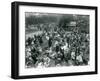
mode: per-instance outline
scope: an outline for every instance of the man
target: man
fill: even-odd
[[[50,58],[46,55],[48,54],[45,54],[43,58],[43,64],[45,67],[49,67]]]
[[[52,40],[53,40],[51,36],[48,41],[49,48],[50,47],[52,46]]]
[[[33,60],[33,64],[35,64],[37,62],[37,58],[39,54],[38,49],[37,51],[35,47],[31,49],[31,56]]]
[[[60,51],[60,47],[58,43],[56,46],[56,50],[55,48],[56,52]]]
[[[38,40],[39,40],[40,45],[43,43],[42,36],[39,36]]]
[[[58,64],[61,65],[63,55],[60,53],[60,50],[57,54],[56,58],[55,59],[55,64],[58,65]]]
[[[32,42],[32,38],[29,37],[26,41],[28,44],[28,46],[30,46]]]
[[[78,63],[78,65],[82,65],[83,64],[83,60],[82,56],[83,58],[83,53],[81,52],[76,58],[76,59]]]

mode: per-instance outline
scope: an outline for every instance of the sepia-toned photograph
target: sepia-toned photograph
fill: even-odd
[[[72,14],[66,14],[50,13],[32,12],[25,12],[25,68],[43,68],[56,67],[60,67],[67,66],[65,67],[74,66],[85,66],[89,65],[90,59],[90,36],[89,27],[90,29],[89,20],[90,15]]]

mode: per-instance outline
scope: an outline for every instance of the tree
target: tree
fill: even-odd
[[[89,33],[89,16],[87,15],[77,15],[75,21],[76,19],[76,27],[80,28],[79,29],[79,32],[84,33]]]

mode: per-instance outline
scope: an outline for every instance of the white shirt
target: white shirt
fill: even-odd
[[[75,58],[80,62],[83,62],[82,56],[80,55]]]

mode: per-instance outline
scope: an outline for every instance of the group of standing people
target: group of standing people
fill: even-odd
[[[71,31],[69,32],[64,30],[59,27],[56,27],[58,28],[52,31],[47,31],[47,29],[42,30],[42,33],[37,35],[34,34],[32,37],[28,37],[25,42],[26,46],[25,47],[25,61],[26,67],[35,67],[33,68],[42,67],[48,67],[65,66],[71,66],[88,65],[89,63],[89,34],[84,33],[80,33]]]

